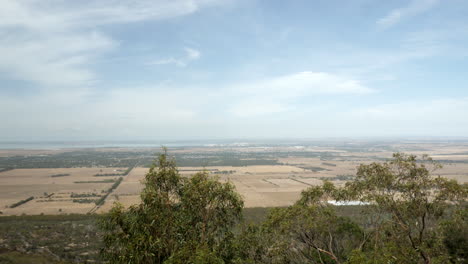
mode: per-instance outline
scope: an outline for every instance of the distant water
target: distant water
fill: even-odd
[[[199,142],[96,142],[80,142],[76,141],[72,142],[61,142],[57,141],[49,142],[32,142],[0,142],[0,149],[42,149],[49,150],[58,149],[81,148],[160,148],[161,146],[172,147],[198,146],[202,146],[203,144]]]
[[[39,141],[0,141],[0,149],[42,149],[46,150],[78,148],[158,148],[165,146],[170,148],[183,147],[247,147],[252,148],[256,147],[279,146],[290,146],[300,150],[306,146],[333,146],[351,144],[375,143],[382,144],[386,143],[393,144],[396,142],[409,143],[429,142],[436,143],[468,143],[468,138],[454,138],[412,139],[385,139],[379,140],[371,139],[367,140],[361,139],[357,140],[348,138],[342,139],[327,138],[325,139],[216,139],[167,141],[163,140],[159,141],[155,140],[127,141]]]

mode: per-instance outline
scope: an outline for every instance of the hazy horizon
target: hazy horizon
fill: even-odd
[[[172,148],[189,147],[255,147],[278,146],[325,146],[329,144],[377,144],[399,143],[406,144],[439,144],[468,143],[468,137],[359,137],[351,138],[347,137],[337,138],[325,138],[243,138],[207,139],[163,140],[152,139],[140,140],[48,140],[0,141],[0,150],[49,150],[72,149],[114,148],[145,149],[150,149],[168,147],[170,151]]]
[[[468,133],[468,81],[466,77],[468,66],[468,2],[460,0],[446,1],[437,0],[385,1],[358,0],[348,1],[174,0],[135,1],[113,0],[92,1],[26,0],[2,0],[0,7],[0,141],[108,141],[142,140],[177,141],[184,140],[352,138],[464,138]]]

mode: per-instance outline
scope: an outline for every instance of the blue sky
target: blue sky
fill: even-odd
[[[463,0],[418,0],[396,1],[361,0],[348,1],[336,0],[317,1],[195,0],[146,1],[128,0],[73,1],[67,0],[0,0],[0,134],[2,140],[168,140],[221,138],[279,138],[468,136],[468,2]]]

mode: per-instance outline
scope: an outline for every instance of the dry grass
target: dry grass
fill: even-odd
[[[0,173],[0,211],[5,215],[34,214],[86,213],[94,207],[94,203],[74,203],[70,196],[73,193],[79,194],[94,193],[100,195],[104,191],[111,187],[113,183],[74,183],[77,181],[97,181],[105,179],[111,179],[117,177],[94,177],[95,174],[102,173],[116,173],[117,169],[125,170],[126,168],[58,168],[56,169],[17,169]],[[7,208],[12,204],[29,197],[34,195],[35,199],[15,208]],[[70,174],[69,176],[57,177],[50,177],[57,174]],[[45,193],[50,194],[55,193],[49,198],[45,198]]]
[[[279,162],[287,165],[275,165],[236,167],[228,166],[211,166],[204,169],[212,173],[217,172],[230,171],[225,174],[216,174],[220,181],[225,182],[229,181],[235,185],[237,190],[244,199],[246,207],[267,207],[291,205],[299,198],[301,191],[311,186],[322,184],[322,179],[329,179],[339,186],[346,182],[335,179],[340,175],[350,176],[355,175],[357,166],[362,163],[367,164],[383,158],[390,158],[395,150],[419,155],[430,154],[436,159],[457,161],[457,163],[444,164],[444,168],[436,173],[448,178],[455,179],[461,182],[468,182],[468,163],[460,163],[468,160],[468,145],[420,143],[422,144],[394,144],[391,151],[349,152],[328,147],[307,147],[307,149],[293,147],[257,148],[251,148],[239,147],[234,149],[241,151],[263,151],[267,152],[280,151],[333,151],[334,158],[327,160],[316,158],[291,157],[278,159]],[[0,210],[4,215],[21,214],[33,214],[86,213],[95,207],[93,203],[73,203],[70,197],[70,193],[95,193],[99,194],[110,187],[113,183],[86,183],[76,184],[75,181],[92,181],[115,178],[117,177],[92,177],[98,173],[116,173],[116,168],[65,168],[63,169],[17,169],[0,173]],[[126,206],[139,203],[140,199],[139,194],[143,188],[142,181],[149,168],[139,168],[132,170],[124,179],[117,189],[110,194],[105,203],[97,212],[105,212],[110,209],[113,203],[118,201]],[[179,172],[187,178],[204,168],[200,167],[180,167]],[[222,150],[222,148],[198,148],[178,150],[173,152],[213,152]],[[16,208],[5,208],[12,204],[31,196],[39,197]],[[38,202],[45,199],[44,192],[55,193],[47,202]],[[51,175],[65,173],[71,175],[63,177],[50,177]],[[12,155],[7,151],[0,151],[0,156]],[[16,154],[26,152],[22,151],[12,151]]]

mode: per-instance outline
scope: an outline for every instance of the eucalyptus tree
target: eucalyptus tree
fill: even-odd
[[[468,189],[466,184],[461,184],[435,174],[442,166],[426,155],[419,159],[414,155],[396,153],[390,161],[382,163],[361,164],[358,168],[355,180],[347,183],[344,189],[344,199],[356,199],[367,204],[368,222],[367,230],[371,230],[373,234],[364,248],[354,252],[353,263],[446,263],[450,261],[449,253],[444,245],[444,233],[441,228],[440,223],[452,217],[454,211],[463,210],[461,206],[467,199]]]
[[[348,218],[337,214],[335,206],[329,203],[339,191],[333,184],[326,182],[321,186],[313,186],[302,192],[300,198],[294,205],[284,208],[274,208],[269,214],[265,222],[256,229],[250,227],[250,235],[243,235],[252,246],[241,252],[246,252],[249,260],[253,260],[252,263],[315,263],[319,264],[332,263],[345,263],[352,251],[360,246],[365,236],[364,232],[359,225]],[[249,239],[261,237],[260,244],[251,243]],[[262,242],[268,240],[268,245]],[[258,248],[258,244],[264,246]]]
[[[177,172],[175,161],[163,152],[145,176],[145,187],[141,194],[141,203],[126,209],[117,203],[101,222],[104,244],[101,256],[112,263],[335,263],[467,263],[468,241],[466,235],[468,214],[466,207],[468,186],[434,174],[442,166],[425,155],[419,161],[416,156],[397,153],[388,162],[359,165],[355,179],[338,188],[327,181],[322,186],[313,186],[303,191],[300,198],[294,205],[284,208],[274,208],[260,225],[236,226],[242,217],[243,202],[231,183],[223,183],[204,172],[198,173],[189,178],[183,177]],[[344,217],[336,206],[330,204],[329,200],[346,201],[359,201],[360,205],[352,208],[363,212],[358,218],[354,213],[352,218]]]
[[[169,157],[165,149],[146,174],[144,182],[145,186],[141,194],[141,203],[126,209],[120,204],[115,204],[109,213],[105,215],[101,221],[103,236],[104,246],[101,252],[102,257],[112,263],[229,263],[231,256],[226,250],[231,242],[233,226],[242,218],[243,201],[231,183],[221,183],[218,179],[211,177],[205,172],[200,172],[189,178],[182,177],[177,170],[175,161]]]
[[[303,191],[299,200],[290,207],[273,209],[262,226],[243,236],[249,239],[261,237],[270,243],[260,248],[252,246],[243,249],[244,254],[254,259],[253,263],[413,263],[466,263],[467,240],[466,235],[467,220],[466,201],[468,192],[467,185],[435,175],[442,166],[427,156],[417,160],[416,156],[397,153],[388,162],[380,163],[363,164],[358,167],[356,177],[342,187],[336,187],[327,181],[321,186],[314,186]],[[340,215],[338,207],[329,203],[330,199],[345,202],[352,202],[360,205],[352,207],[362,213],[353,213],[353,219]]]

